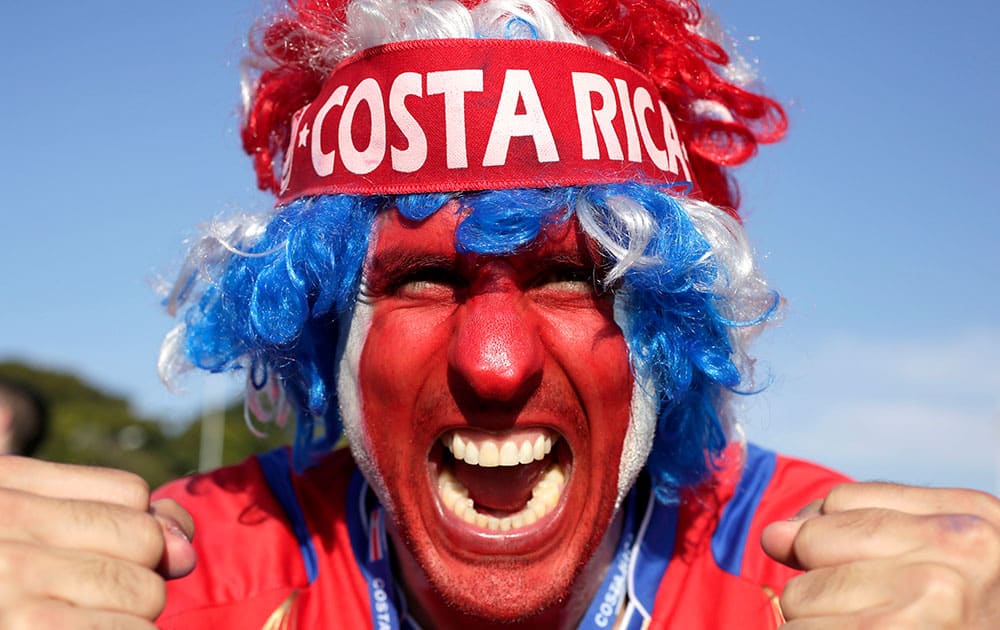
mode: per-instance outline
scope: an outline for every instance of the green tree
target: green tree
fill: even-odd
[[[192,418],[180,432],[160,419],[142,416],[136,413],[126,399],[104,392],[73,374],[34,367],[20,362],[0,362],[0,374],[19,380],[33,387],[48,401],[51,417],[50,431],[36,456],[50,461],[111,467],[132,471],[140,475],[153,487],[175,478],[196,472],[199,460],[201,423]],[[256,438],[244,424],[242,403],[234,402],[224,410],[223,464],[237,463],[252,453],[268,450],[291,441],[291,423],[285,428],[270,427],[266,438]]]
[[[224,436],[221,461],[221,465],[231,465],[241,461],[251,454],[267,451],[282,445],[290,444],[293,440],[294,422],[290,419],[285,427],[270,425],[262,427],[256,426],[257,431],[264,434],[262,438],[254,434],[247,425],[242,401],[234,401],[223,410],[224,424]],[[199,419],[195,419],[187,424],[186,428],[172,439],[171,448],[179,452],[195,453],[194,463],[196,467],[198,459],[197,455],[201,449],[203,424]]]

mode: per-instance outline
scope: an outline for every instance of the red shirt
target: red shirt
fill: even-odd
[[[172,497],[192,513],[196,521],[198,566],[189,576],[168,583],[167,607],[156,623],[164,630],[279,629],[293,617],[298,628],[390,628],[383,592],[379,593],[366,564],[383,555],[384,535],[375,535],[377,508],[370,519],[364,506],[376,505],[347,450],[331,452],[302,475],[291,475],[286,451],[278,451],[203,475],[175,481],[157,491],[156,498]],[[649,615],[650,628],[711,628],[772,629],[779,625],[775,602],[787,580],[797,573],[769,559],[759,547],[760,532],[767,523],[787,518],[846,478],[821,467],[771,453],[750,445],[743,465],[724,466],[707,485],[687,493],[679,508],[657,504],[648,491],[639,491],[635,500],[637,539],[627,571],[627,600],[622,627],[639,627]],[[607,620],[599,614],[580,623],[602,628]]]

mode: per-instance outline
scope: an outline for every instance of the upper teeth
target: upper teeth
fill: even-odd
[[[503,440],[486,439],[477,440],[467,436],[463,438],[457,431],[446,436],[442,441],[455,458],[468,464],[485,467],[514,466],[544,459],[551,452],[553,441],[551,436],[541,434],[533,438],[519,438]]]

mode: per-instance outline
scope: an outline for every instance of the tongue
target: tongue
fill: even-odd
[[[516,466],[492,467],[484,467],[467,464],[461,461],[454,462],[454,473],[459,482],[468,489],[470,498],[474,501],[477,507],[504,513],[512,513],[521,510],[530,498],[532,489],[549,463],[544,460]]]

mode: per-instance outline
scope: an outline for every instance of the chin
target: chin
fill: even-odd
[[[575,581],[583,566],[549,566],[543,576],[518,562],[507,559],[485,561],[475,564],[465,563],[459,571],[453,562],[433,558],[434,553],[430,559],[417,558],[424,566],[427,579],[443,604],[462,616],[485,622],[515,623],[524,622],[542,616],[570,598]]]
[[[391,515],[395,528],[393,538],[403,562],[417,567],[441,604],[461,616],[475,620],[511,623],[543,618],[546,612],[565,605],[575,595],[580,595],[577,582],[600,547],[615,515],[617,480],[614,474],[601,476],[593,473],[598,468],[586,453],[575,458],[567,439],[551,427],[539,426],[519,434],[517,439],[551,438],[552,447],[534,462],[505,470],[498,465],[496,475],[509,477],[511,486],[524,486],[527,499],[510,498],[511,504],[486,506],[472,500],[460,480],[470,478],[453,451],[454,434],[443,433],[428,457],[425,472],[409,471],[410,491],[389,497],[396,510]],[[475,438],[467,431],[461,432],[465,438]]]

